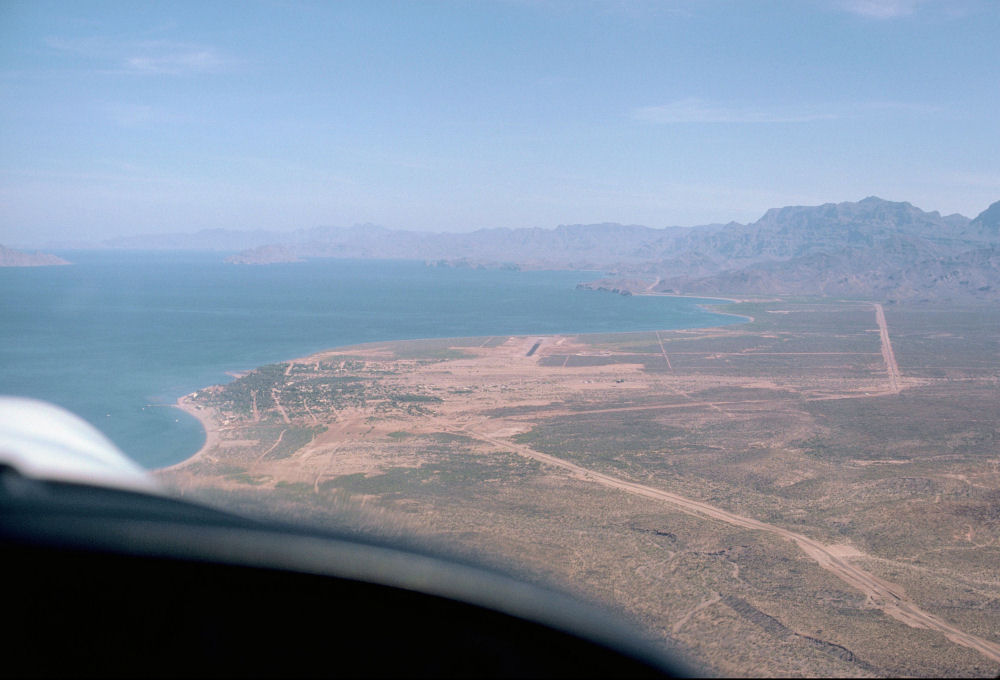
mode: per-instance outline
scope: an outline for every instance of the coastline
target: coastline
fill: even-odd
[[[205,433],[205,439],[201,447],[194,453],[179,462],[166,466],[150,469],[152,473],[179,469],[207,455],[208,451],[217,446],[220,440],[219,434],[221,427],[214,409],[193,404],[192,398],[196,392],[181,396],[173,406],[179,409],[198,420]]]
[[[205,432],[205,440],[198,450],[186,458],[170,465],[151,469],[150,472],[155,473],[180,469],[207,456],[208,452],[219,444],[221,427],[217,414],[214,409],[194,404],[193,398],[201,389],[178,398],[174,406],[197,419]],[[335,351],[352,346],[347,345],[324,349],[311,354],[286,360],[284,362],[293,363],[300,362],[309,363],[313,357],[326,352]],[[698,304],[697,307],[713,314],[732,317],[748,322],[754,322],[753,317],[708,309],[713,305]],[[681,329],[677,328],[641,331],[619,331],[623,334],[643,332],[668,332],[682,330],[708,330],[728,324],[709,326],[699,326]],[[738,303],[743,301],[734,299],[651,293],[650,296],[660,295],[670,297],[718,300],[722,303]],[[559,334],[547,334],[543,335],[512,335],[511,338],[545,337],[554,337]],[[239,373],[227,372],[235,377],[241,377],[251,371],[244,371]],[[365,344],[380,344],[377,340]],[[433,338],[441,340],[448,340],[448,338]],[[587,335],[586,332],[573,335]],[[414,339],[418,342],[426,339]],[[481,336],[487,338],[493,336]]]
[[[857,409],[822,407],[829,399],[848,399],[877,415],[910,413],[915,406],[868,393],[885,383],[884,369],[874,355],[870,312],[850,301],[825,305],[808,301],[731,305],[703,299],[704,306],[737,306],[763,316],[760,324],[673,331],[658,344],[648,330],[634,334],[500,336],[478,344],[469,337],[415,346],[405,343],[342,345],[314,366],[272,365],[228,392],[197,391],[184,400],[198,418],[212,419],[206,404],[216,404],[218,449],[200,451],[195,463],[166,478],[193,496],[205,489],[214,500],[251,492],[281,508],[320,508],[332,517],[349,501],[412,520],[417,529],[485,551],[498,548],[525,564],[565,564],[564,582],[602,585],[606,569],[577,570],[571,561],[551,558],[589,550],[630,578],[628,607],[648,604],[649,579],[620,555],[634,555],[661,579],[670,579],[674,565],[662,561],[663,550],[724,549],[753,540],[753,552],[718,558],[710,586],[724,597],[743,597],[748,583],[726,569],[739,558],[767,580],[758,582],[772,612],[788,604],[784,585],[794,578],[804,602],[832,587],[799,567],[806,558],[823,567],[829,554],[842,561],[856,541],[827,526],[829,511],[822,498],[804,508],[798,495],[781,505],[791,484],[811,494],[814,479],[840,487],[837,494],[851,509],[856,479],[874,480],[865,518],[875,525],[896,520],[884,489],[912,472],[886,465],[861,469],[869,431],[852,432]],[[729,534],[718,536],[717,505],[694,523],[674,510],[705,506],[705,498],[737,498],[746,515],[728,515]],[[819,554],[782,539],[782,514],[770,515],[775,506],[796,510],[796,523],[821,536]],[[702,568],[693,570],[677,589],[680,606],[651,603],[648,612],[686,610],[705,587]],[[838,466],[797,444],[813,430],[815,414],[829,416],[816,443],[855,457]],[[346,397],[329,397],[325,382],[348,375],[373,387]],[[270,394],[263,422],[248,416],[252,390]],[[946,470],[957,475],[976,469],[975,452],[960,453]],[[287,425],[308,426],[310,416],[325,436],[289,438]],[[969,540],[946,525],[927,529],[959,548]],[[893,528],[873,550],[907,550]],[[963,568],[940,580],[942,593],[962,588]],[[682,476],[668,456],[675,451],[695,452]],[[786,337],[797,340],[785,358],[774,360],[770,349]],[[773,475],[772,482],[747,488],[746,469]],[[870,621],[859,617],[851,647],[871,634]],[[747,521],[762,516],[778,521],[756,525],[754,539],[746,538]],[[857,597],[845,620],[871,607]],[[652,513],[647,502],[655,496],[672,507]],[[907,596],[884,598],[890,615]],[[929,486],[921,498],[931,507],[939,487]],[[943,437],[966,426],[945,421]],[[905,464],[921,466],[920,456],[907,451]],[[966,417],[987,423],[987,407]],[[441,397],[432,404],[411,406],[432,394]],[[637,465],[651,486],[635,483]],[[847,573],[838,568],[824,570],[840,580]],[[927,403],[925,414],[940,413],[940,405]],[[308,381],[317,386],[309,389],[285,388]],[[907,447],[906,429],[892,434]],[[754,442],[749,469],[745,441]],[[558,536],[553,542],[532,540],[530,536]],[[837,323],[836,341],[823,331]],[[621,493],[629,490],[637,499],[623,503]],[[940,392],[939,404],[960,392]],[[649,539],[669,529],[673,539]],[[383,396],[392,409],[375,411]],[[972,568],[989,569],[988,555]],[[954,485],[957,502],[968,497]],[[932,442],[924,455],[940,453]],[[607,450],[623,457],[609,462]]]
[[[698,300],[715,300],[721,303],[736,304],[754,302],[767,301],[769,300],[731,298],[712,296],[692,295],[646,291],[634,293],[632,295],[639,296],[678,298]],[[696,304],[697,307],[709,313],[739,318],[751,323],[756,320],[752,316],[719,311],[711,307],[722,306],[719,304]],[[718,326],[710,326],[702,328],[714,328]]]
[[[698,304],[697,307],[714,314],[717,314],[734,317],[744,320],[744,322],[751,323],[755,321],[754,317],[749,315],[745,315],[728,312],[722,312],[711,308],[720,306],[722,305],[714,305]],[[743,302],[748,302],[745,300],[729,300],[722,298],[708,298],[711,299],[716,299],[725,302],[736,304]]]

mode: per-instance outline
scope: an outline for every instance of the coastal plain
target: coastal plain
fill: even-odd
[[[378,343],[342,348],[256,369],[225,385],[205,388],[182,399],[180,405],[203,421],[209,436],[198,455],[157,475],[180,494],[244,512],[438,547],[601,602],[638,623],[649,638],[685,655],[713,675],[996,676],[1000,670],[1000,311],[988,306],[964,308],[781,297],[729,303],[715,309],[748,317],[748,322],[718,328],[593,335],[501,336]]]

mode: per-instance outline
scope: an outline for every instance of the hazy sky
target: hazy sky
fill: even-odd
[[[769,207],[860,199],[872,194],[934,210],[974,215],[1000,197],[1000,3],[995,0],[853,0],[585,2],[50,2],[1,0],[0,5],[0,244],[219,227],[284,229],[369,222],[405,229],[452,230],[611,221],[659,226],[755,220]]]

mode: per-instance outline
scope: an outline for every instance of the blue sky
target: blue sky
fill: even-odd
[[[15,244],[206,228],[286,229],[371,222],[397,228],[446,231],[612,221],[660,226],[755,220],[769,207],[854,200],[870,195],[911,202],[924,209],[973,216],[1000,197],[1000,3],[993,0],[853,0],[586,2],[47,2],[0,2],[0,243]]]

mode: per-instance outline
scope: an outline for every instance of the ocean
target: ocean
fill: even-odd
[[[334,347],[375,341],[443,337],[631,331],[715,326],[740,320],[701,309],[699,299],[620,295],[576,289],[577,283],[600,275],[586,272],[484,270],[427,266],[417,261],[329,260],[262,266],[227,265],[220,253],[107,251],[58,252],[73,266],[0,269],[0,394],[34,397],[59,404],[94,424],[134,460],[151,469],[177,463],[197,452],[205,438],[200,422],[173,406],[178,397],[209,385],[228,382],[234,373]]]

